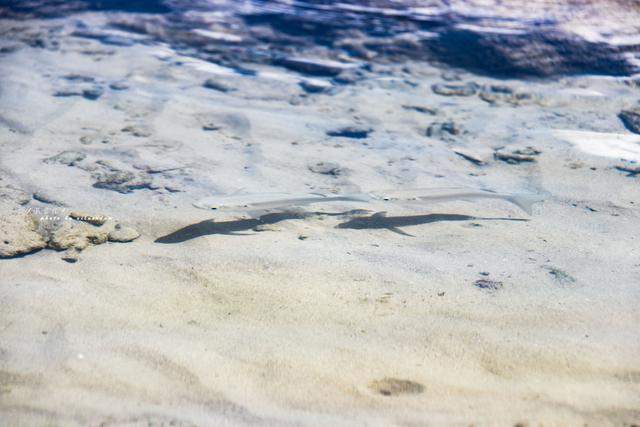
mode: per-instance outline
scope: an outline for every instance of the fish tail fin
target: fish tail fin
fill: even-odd
[[[508,197],[507,200],[517,206],[522,210],[531,216],[533,213],[533,208],[536,203],[539,203],[545,200],[545,197],[538,195],[524,194],[526,195],[513,195]]]

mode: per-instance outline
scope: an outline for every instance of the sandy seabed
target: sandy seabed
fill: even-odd
[[[636,105],[640,91],[631,79],[587,76],[541,81],[501,80],[414,63],[375,66],[366,77],[345,86],[270,66],[256,66],[257,74],[249,77],[178,53],[164,45],[105,46],[96,40],[67,36],[55,50],[17,45],[0,56],[0,202],[7,254],[21,245],[43,250],[0,259],[0,424],[15,426],[367,425],[536,426],[628,426],[640,423],[640,341],[638,331],[640,291],[640,188],[634,162],[639,160],[640,136],[627,131],[617,114]],[[459,186],[547,196],[531,216],[502,201],[457,202],[428,206],[344,203],[316,206],[307,214],[279,212],[257,219],[197,210],[191,203],[205,196],[235,192],[338,192]],[[35,211],[63,215],[75,210],[109,218],[100,226],[65,217],[62,236],[39,239],[48,224],[24,225]],[[113,230],[117,222],[139,237],[118,239]],[[350,221],[386,210],[387,217],[354,222]],[[361,134],[335,136],[349,127]]]

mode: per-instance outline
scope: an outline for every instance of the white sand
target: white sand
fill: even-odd
[[[611,168],[616,162],[600,155],[605,141],[592,132],[623,132],[615,114],[638,94],[619,81],[579,78],[559,82],[516,84],[541,99],[518,108],[507,104],[490,105],[476,97],[446,97],[433,94],[429,86],[440,81],[438,70],[411,63],[416,88],[399,81],[372,80],[305,98],[296,83],[267,78],[283,70],[260,69],[259,77],[217,76],[236,91],[224,93],[201,88],[207,70],[176,65],[177,54],[158,59],[152,46],[117,47],[100,61],[79,52],[102,47],[97,42],[68,37],[59,52],[26,48],[1,57],[0,187],[5,205],[18,206],[9,188],[45,193],[71,208],[111,216],[136,227],[143,236],[131,243],[110,243],[86,249],[74,265],[62,261],[58,252],[47,250],[19,258],[0,260],[0,416],[7,425],[328,425],[449,425],[453,426],[556,425],[628,425],[640,422],[639,310],[640,240],[639,181]],[[549,195],[528,222],[493,220],[438,221],[402,228],[416,237],[401,236],[385,229],[336,229],[348,217],[320,216],[279,222],[260,232],[241,230],[243,222],[208,227],[210,233],[178,243],[157,243],[153,240],[214,216],[190,205],[203,196],[234,191],[341,191],[459,185]],[[388,215],[453,214],[490,218],[524,218],[515,207],[497,200],[412,208],[349,204],[321,207],[326,213],[358,209],[389,210]],[[92,165],[105,160],[135,174],[146,169],[182,169],[145,175],[155,186],[126,194],[93,187]],[[529,146],[542,150],[536,162],[513,165],[493,160],[482,168],[453,153],[455,146],[481,150]],[[51,96],[68,72],[92,76],[107,89],[98,100]],[[452,119],[467,131],[452,140],[424,137],[427,125]],[[553,98],[553,93],[577,82],[607,95],[606,100]],[[375,129],[366,140],[327,137],[324,132],[355,123]],[[87,154],[80,167],[42,161],[67,149]],[[345,171],[337,177],[312,173],[307,164],[316,161],[336,161]],[[596,145],[564,143],[587,140],[564,133],[555,138],[552,129],[582,129]],[[404,109],[403,104],[437,107],[437,117]],[[387,395],[376,381],[383,380],[409,393]],[[495,291],[473,286],[479,278],[502,283]],[[130,125],[150,132],[140,138],[120,130]],[[112,81],[126,81],[128,90],[108,90]],[[202,131],[208,121],[220,124],[218,131]],[[463,74],[464,81],[496,83]],[[212,233],[235,228],[240,235]],[[217,216],[216,221],[234,221],[233,216]]]

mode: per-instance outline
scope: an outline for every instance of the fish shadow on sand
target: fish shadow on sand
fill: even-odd
[[[189,240],[208,235],[220,234],[231,235],[251,235],[256,233],[241,233],[244,231],[249,231],[260,225],[264,225],[275,224],[283,221],[297,219],[303,219],[312,216],[350,216],[355,214],[362,213],[361,209],[352,211],[332,213],[320,212],[285,212],[269,213],[256,218],[243,219],[218,222],[211,220],[207,220],[186,226],[171,233],[156,239],[155,243],[171,244],[184,242]]]
[[[525,222],[529,219],[515,218],[493,218],[454,214],[432,214],[405,216],[386,216],[386,212],[379,212],[369,216],[361,216],[352,218],[345,222],[338,224],[335,228],[350,229],[386,229],[405,236],[416,237],[398,228],[403,227],[427,224],[437,222],[460,221],[467,221],[471,220],[480,221],[514,221]]]

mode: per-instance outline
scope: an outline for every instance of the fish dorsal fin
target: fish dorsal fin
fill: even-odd
[[[380,211],[382,212],[378,212],[372,215],[372,218],[376,219],[385,218],[387,213],[386,211]]]
[[[328,197],[325,194],[313,192],[308,194],[316,195],[322,197]]]

